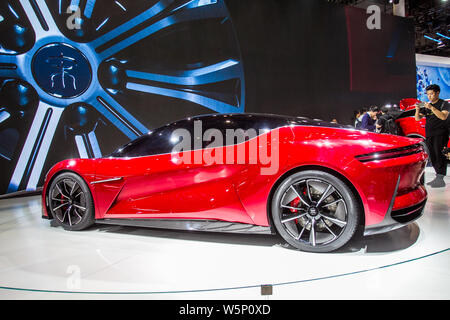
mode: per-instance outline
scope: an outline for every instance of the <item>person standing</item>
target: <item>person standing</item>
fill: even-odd
[[[374,106],[373,106],[369,108],[369,109],[362,117],[360,129],[365,130],[372,131],[370,132],[375,132],[376,128],[376,125],[375,125],[377,117],[378,111],[378,107]]]
[[[426,131],[426,144],[428,148],[431,162],[436,174],[436,178],[427,184],[433,188],[445,187],[444,177],[446,176],[447,168],[446,158],[442,152],[444,147],[446,147],[449,139],[449,135],[448,126],[446,121],[449,113],[450,107],[449,103],[439,98],[440,88],[437,84],[433,84],[426,87],[426,92],[429,102],[424,104],[425,110],[420,108],[419,104],[415,104],[415,120],[420,121],[425,115],[426,119],[425,133]]]

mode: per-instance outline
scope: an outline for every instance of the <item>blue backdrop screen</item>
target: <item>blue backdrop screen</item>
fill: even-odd
[[[425,88],[431,84],[435,84],[439,85],[441,89],[440,98],[448,100],[450,97],[450,67],[427,66],[417,65],[417,99],[424,101],[428,101],[426,94]]]
[[[408,19],[386,15],[382,15],[380,29],[369,29],[366,22],[372,16],[363,9],[332,4],[323,0],[23,0],[1,0],[0,6],[0,194],[34,189],[43,185],[45,175],[56,162],[70,158],[98,158],[109,154],[121,145],[165,124],[194,115],[213,113],[240,113],[245,112],[274,113],[332,120],[350,124],[354,109],[397,102],[416,95],[416,69],[413,22]]]

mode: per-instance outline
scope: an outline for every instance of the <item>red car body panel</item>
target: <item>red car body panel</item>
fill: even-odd
[[[128,158],[72,159],[63,161],[55,165],[47,174],[42,196],[45,204],[47,191],[53,177],[63,170],[73,171],[81,176],[89,186],[95,203],[95,219],[139,218],[144,219],[201,219],[226,221],[270,227],[269,213],[270,195],[279,181],[293,170],[319,168],[330,171],[339,176],[355,189],[364,208],[365,227],[374,226],[382,222],[389,211],[410,207],[426,200],[427,193],[420,180],[425,168],[427,155],[423,152],[381,160],[361,162],[356,157],[361,155],[410,146],[418,143],[422,140],[350,129],[304,125],[282,127],[237,145],[183,152]],[[273,139],[278,139],[278,150],[271,150],[279,154],[278,170],[272,174],[263,175],[260,170],[271,166],[260,162],[253,164],[249,150],[256,143],[259,148],[264,144],[270,149]],[[233,151],[234,157],[232,163],[214,164],[206,163],[202,153],[217,154],[228,154]],[[179,160],[184,156],[203,159],[198,163],[187,163]],[[244,163],[239,163],[238,158],[242,153],[246,149]],[[43,217],[49,217],[46,204],[43,208]]]

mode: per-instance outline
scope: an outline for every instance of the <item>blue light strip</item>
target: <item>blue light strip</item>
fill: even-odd
[[[182,8],[186,8],[190,9],[207,5],[216,4],[217,2],[217,0],[192,0],[172,10],[172,12],[176,11]]]
[[[96,29],[96,31],[100,30],[109,20],[109,17],[105,19]]]
[[[442,38],[450,39],[450,37],[444,35],[438,32],[436,34],[439,36],[444,37]]]
[[[127,10],[120,2],[116,0],[115,2],[123,11],[127,11]]]
[[[12,5],[8,4],[8,7],[11,12],[11,14],[12,12],[14,16],[18,19],[19,19],[19,16],[18,15],[11,6]]]
[[[440,43],[441,43],[441,41],[430,37],[426,35],[424,35],[424,37],[435,42]]]

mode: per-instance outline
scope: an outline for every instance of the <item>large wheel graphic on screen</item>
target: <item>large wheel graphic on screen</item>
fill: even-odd
[[[58,161],[52,151],[55,146],[75,149],[66,152],[79,157],[100,156],[111,151],[111,135],[117,137],[118,143],[135,138],[164,123],[193,114],[217,112],[244,112],[244,89],[243,66],[238,44],[228,11],[223,0],[39,0],[11,0],[0,3],[0,79],[2,100],[6,103],[0,107],[0,138],[4,144],[0,150],[0,160],[4,169],[0,193],[34,189],[42,183],[44,172],[49,165]]]

